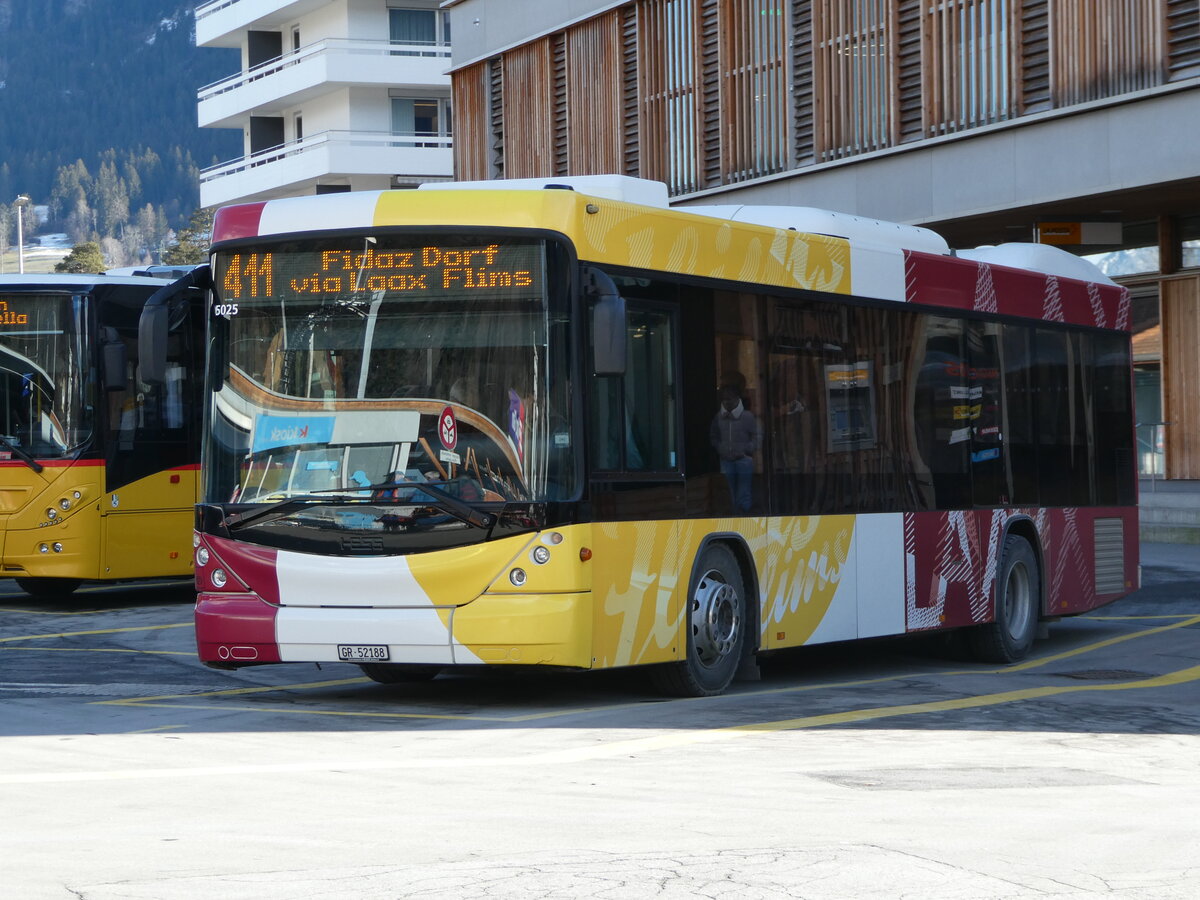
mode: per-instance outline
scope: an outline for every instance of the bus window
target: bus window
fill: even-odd
[[[624,376],[599,376],[593,378],[591,410],[593,468],[599,471],[660,472],[677,470],[677,428],[673,315],[669,311],[646,309],[631,305],[628,315],[627,369]]]

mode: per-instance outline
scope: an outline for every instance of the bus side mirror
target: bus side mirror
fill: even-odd
[[[163,287],[150,296],[144,307],[139,321],[138,350],[139,379],[149,385],[162,385],[166,378],[166,361],[172,300],[182,296],[191,288],[207,288],[211,286],[210,268],[203,264],[176,281]]]
[[[627,327],[625,301],[608,275],[595,267],[585,267],[583,271],[583,283],[585,295],[593,302],[592,320],[593,362],[594,375],[623,375],[626,370]]]

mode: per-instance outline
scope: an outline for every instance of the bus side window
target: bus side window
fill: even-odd
[[[674,316],[665,310],[630,307],[628,317],[627,340],[627,367],[624,376],[592,376],[591,423],[593,469],[600,471],[660,472],[678,470],[675,395]]]

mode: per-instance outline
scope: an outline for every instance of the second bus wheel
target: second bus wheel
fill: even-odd
[[[35,597],[52,597],[65,596],[74,592],[81,584],[81,579],[42,577],[20,577],[15,579],[18,586],[28,594]]]
[[[366,676],[379,684],[395,684],[428,681],[433,679],[440,672],[441,667],[434,665],[408,664],[364,663],[359,665]]]
[[[685,623],[687,630],[686,659],[659,667],[654,673],[656,685],[665,692],[680,696],[709,696],[722,693],[732,681],[742,659],[746,627],[745,584],[741,568],[731,550],[723,544],[712,544],[704,550],[699,560],[686,598]]]
[[[1011,663],[1024,658],[1031,648],[1036,634],[1041,608],[1040,572],[1037,558],[1029,542],[1020,536],[1009,534],[1005,540],[995,585],[995,617],[993,622],[973,627],[970,631],[970,643],[974,656],[981,661],[997,663]]]

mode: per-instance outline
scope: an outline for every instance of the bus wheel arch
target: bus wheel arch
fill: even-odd
[[[681,696],[710,696],[722,693],[732,681],[747,654],[757,647],[757,603],[750,600],[757,596],[756,580],[751,558],[740,536],[713,536],[707,539],[697,551],[689,580],[683,613],[686,645],[683,659],[657,667],[652,673],[656,685],[666,693]]]
[[[1036,549],[1037,543],[1025,526],[1010,528],[1004,536],[994,584],[992,621],[970,629],[970,645],[974,656],[981,661],[993,663],[1012,663],[1024,658],[1028,654],[1038,630],[1043,605],[1042,564]]]
[[[81,579],[55,577],[15,577],[15,583],[30,596],[44,598],[62,597],[72,594],[82,583]]]

